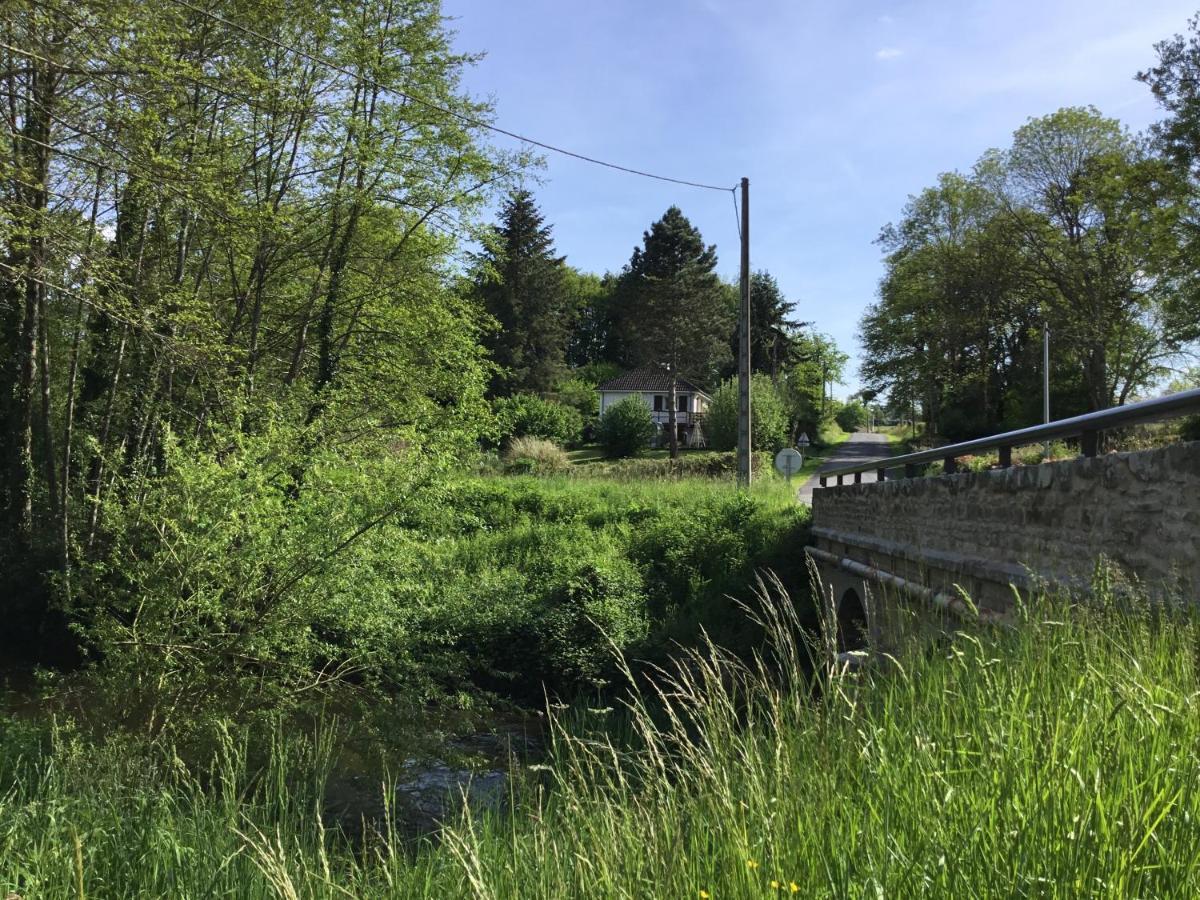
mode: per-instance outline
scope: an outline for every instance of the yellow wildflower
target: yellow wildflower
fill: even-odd
[[[790,891],[792,893],[798,893],[800,889],[796,882],[792,881],[789,885]]]
[[[702,889],[699,892],[700,900],[708,900],[712,896],[706,890]]]
[[[775,880],[770,881],[770,887],[773,889],[780,889],[782,886],[779,881]]]
[[[752,859],[747,859],[746,863],[747,863],[748,868],[753,869],[751,870],[759,868],[759,863]]]

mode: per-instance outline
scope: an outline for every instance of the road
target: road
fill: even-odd
[[[798,501],[811,505],[813,489],[819,487],[819,473],[845,466],[877,460],[891,455],[888,436],[880,433],[856,432],[834,451],[834,455],[829,458],[814,475],[798,489]],[[875,471],[863,472],[862,479],[863,483],[875,482],[876,476]]]

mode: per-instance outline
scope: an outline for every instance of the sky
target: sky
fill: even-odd
[[[750,179],[751,266],[774,274],[802,320],[832,337],[851,358],[839,397],[859,390],[857,327],[863,311],[874,299],[884,266],[875,238],[885,224],[898,218],[908,197],[933,183],[940,172],[969,169],[988,148],[1005,146],[1020,124],[1065,106],[1092,105],[1138,132],[1162,116],[1151,95],[1133,76],[1155,62],[1154,43],[1184,30],[1198,6],[1176,0],[913,0],[443,0],[458,50],[486,55],[464,75],[463,88],[473,96],[492,99],[500,127],[593,157],[678,178],[733,187],[743,175]],[[548,153],[545,167],[530,186],[569,264],[597,274],[622,268],[646,228],[675,204],[717,248],[721,275],[737,280],[738,238],[732,195],[652,181]]]

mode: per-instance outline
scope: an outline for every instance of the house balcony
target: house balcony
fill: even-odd
[[[679,425],[686,425],[688,426],[702,423],[705,414],[702,412],[692,412],[680,411],[676,413],[676,423]],[[665,425],[669,423],[670,412],[665,410],[651,412],[652,421],[656,424],[661,425]]]

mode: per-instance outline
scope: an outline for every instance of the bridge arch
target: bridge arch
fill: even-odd
[[[839,652],[844,652],[867,649],[868,643],[868,622],[865,606],[857,590],[851,586],[843,592],[837,607],[837,643]]]

